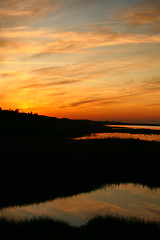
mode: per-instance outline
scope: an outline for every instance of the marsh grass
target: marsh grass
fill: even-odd
[[[99,188],[105,184],[134,182],[151,187],[160,187],[160,159],[159,155],[160,143],[147,142],[138,140],[108,139],[100,140],[93,140],[77,141],[65,139],[60,139],[36,138],[32,137],[28,138],[15,138],[9,140],[0,142],[1,155],[0,168],[1,166],[0,183],[1,188],[0,207],[16,205],[21,205],[55,199],[55,198],[69,196],[83,192],[87,192]]]
[[[0,236],[4,236],[6,240],[33,239],[87,239],[143,239],[159,239],[160,235],[160,223],[150,222],[145,221],[134,218],[125,218],[118,216],[108,216],[104,217],[99,216],[89,221],[84,225],[80,227],[74,227],[63,221],[52,220],[48,218],[37,218],[27,221],[23,221],[18,223],[14,221],[7,221],[4,219],[0,219],[0,227],[1,229]]]

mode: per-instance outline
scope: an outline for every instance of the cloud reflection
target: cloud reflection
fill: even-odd
[[[30,205],[22,207],[16,207],[0,210],[0,216],[9,219],[15,218],[17,219],[30,219],[36,216],[45,216],[50,217],[54,219],[61,219],[66,221],[73,225],[77,225],[78,226],[86,223],[86,221],[98,215],[104,216],[108,214],[118,214],[127,217],[129,216],[147,219],[148,220],[158,221],[159,219],[160,205],[159,200],[160,194],[160,190],[158,189],[154,191],[140,185],[128,184],[122,184],[116,185],[106,186],[102,189],[97,190],[89,193],[81,194],[71,197],[63,198],[59,198],[55,200],[44,203]]]

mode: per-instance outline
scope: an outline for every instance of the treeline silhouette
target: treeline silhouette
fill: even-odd
[[[19,112],[19,109],[11,110],[12,109],[7,110],[3,110],[0,107],[0,121],[1,123],[0,127],[1,135],[6,136],[24,136],[22,137],[29,136],[36,136],[38,137],[43,136],[61,138],[71,138],[78,137],[89,134],[93,133],[114,132],[119,132],[137,134],[160,134],[160,130],[142,129],[138,129],[122,128],[121,127],[113,128],[107,125],[118,124],[120,123],[118,122],[100,121],[96,121],[84,119],[79,119],[79,120],[64,118],[59,118],[41,115],[32,112],[28,113],[23,112]]]
[[[85,134],[89,134],[93,132],[102,132],[106,131],[106,126],[102,122],[87,120],[73,120],[65,118],[59,118],[46,116],[35,113],[29,112],[31,113],[19,113],[19,109],[13,110],[2,110],[0,107],[0,123],[1,121],[0,128],[1,136],[6,137],[12,136],[19,137],[25,137],[29,136],[30,137],[35,136],[39,138],[40,137],[63,138],[83,136]]]
[[[4,121],[15,120],[39,120],[50,119],[54,120],[52,119],[56,119],[58,118],[45,116],[41,115],[38,115],[38,113],[33,113],[32,111],[27,113],[23,112],[19,112],[19,109],[11,110],[12,109],[6,110],[2,110],[1,106],[0,109],[0,120],[6,120]]]

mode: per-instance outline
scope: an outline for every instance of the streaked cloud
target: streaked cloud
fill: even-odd
[[[157,27],[157,31],[159,29],[158,26],[160,23],[160,1],[158,0],[147,0],[140,4],[135,4],[131,6],[124,8],[126,9],[121,9],[121,11],[112,13],[112,18],[117,19],[118,21],[118,19],[126,24],[133,26],[137,26],[150,25],[149,27],[153,29],[153,28]]]
[[[0,27],[9,27],[22,26],[25,24],[30,24],[35,20],[39,19],[39,18],[47,16],[57,12],[61,10],[66,10],[70,11],[70,8],[73,12],[73,8],[76,11],[82,8],[86,7],[94,2],[94,0],[86,0],[88,1],[81,0],[77,0],[73,1],[69,0],[65,1],[65,0],[34,0],[6,0],[0,2],[0,18],[1,22]]]
[[[105,28],[102,29],[98,30],[100,29],[96,29],[93,31],[88,31],[87,33],[83,32],[77,33],[79,32],[69,32],[57,33],[53,34],[53,41],[50,41],[46,43],[46,47],[45,48],[42,52],[35,55],[32,57],[41,57],[51,53],[73,53],[80,52],[80,54],[82,50],[94,48],[99,47],[119,45],[132,44],[139,44],[146,43],[144,44],[153,43],[159,43],[160,41],[160,35],[137,34],[124,34],[111,32],[111,31]]]
[[[31,23],[33,20],[46,15],[47,14],[51,12],[57,11],[61,6],[62,1],[52,0],[44,0],[46,1],[40,0],[6,0],[0,2],[0,18],[1,22],[0,26],[2,27],[17,26],[23,26],[24,24]]]
[[[92,96],[93,97],[82,98],[78,100],[80,101],[76,101],[69,104],[68,107],[75,107],[83,105],[91,105],[91,104],[100,106],[101,105],[102,106],[110,104],[112,105],[115,104],[124,104],[127,99],[131,99],[135,98],[136,100],[141,99],[140,101],[143,101],[141,97],[144,96],[148,96],[148,94],[157,95],[159,94],[160,88],[160,78],[158,77],[153,77],[155,78],[143,80],[140,84],[135,84],[131,86],[129,86],[119,92],[117,91],[112,92],[112,96],[110,97],[104,96],[105,94],[102,95],[98,97]],[[154,103],[154,105],[159,105],[160,103],[160,96],[158,100],[157,98],[158,103]],[[68,106],[64,106],[62,107],[66,107]]]

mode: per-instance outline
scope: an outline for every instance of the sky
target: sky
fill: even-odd
[[[160,0],[154,0],[42,0],[0,0],[0,108],[5,109],[17,109],[21,112],[30,112],[62,118],[119,121],[150,123],[160,123]]]

